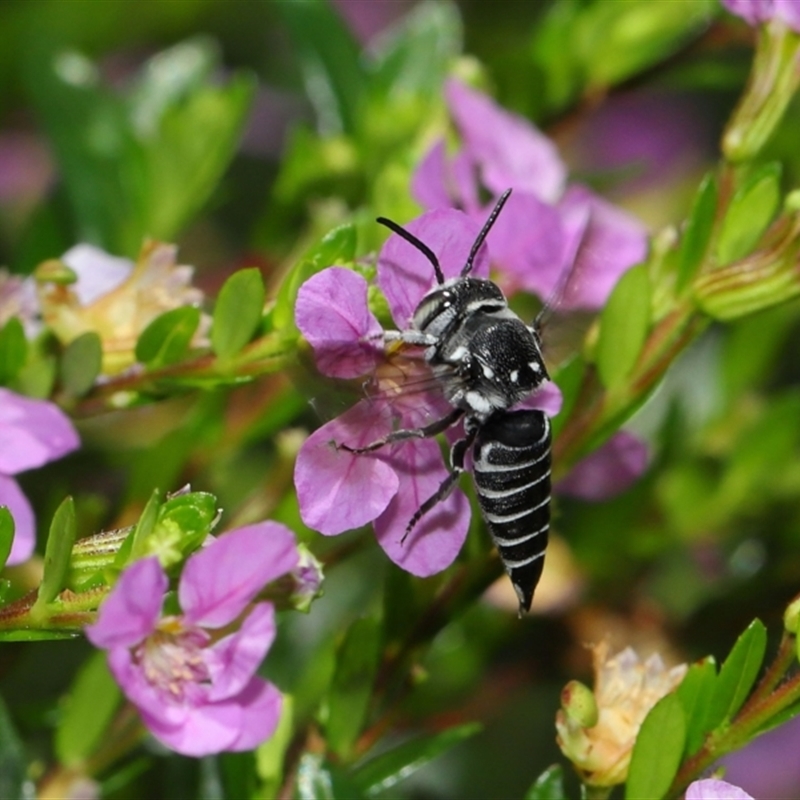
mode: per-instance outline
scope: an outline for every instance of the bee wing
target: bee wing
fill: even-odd
[[[385,344],[375,337],[366,348],[362,343],[355,347],[352,342],[330,342],[325,345],[323,368],[328,374],[335,373],[349,381],[335,380],[323,394],[312,398],[310,403],[321,419],[328,420],[341,413],[363,398],[372,403],[386,405],[407,426],[421,426],[435,418],[440,418],[452,408],[444,398],[441,381],[446,379],[451,385],[462,380],[454,371],[435,376],[424,356],[424,348],[399,341],[391,341]],[[347,373],[353,363],[368,364],[369,369],[359,372],[357,377]],[[319,370],[319,354],[315,351]],[[369,361],[363,356],[369,351]]]

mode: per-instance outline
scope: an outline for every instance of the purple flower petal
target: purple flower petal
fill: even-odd
[[[97,647],[106,649],[136,645],[154,631],[161,614],[163,600],[168,584],[167,578],[156,557],[149,557],[129,565],[121,574],[117,582],[100,607],[97,621],[85,629],[87,638]]]
[[[318,370],[331,377],[352,378],[369,373],[377,364],[382,355],[382,347],[364,340],[367,336],[380,337],[382,328],[367,306],[367,284],[363,277],[347,269],[332,267],[315,274],[299,288],[295,309],[296,324],[314,350]]]
[[[580,219],[587,208],[589,212],[589,223],[584,232],[577,253],[572,275],[561,302],[564,308],[599,309],[604,305],[617,281],[626,270],[643,260],[647,253],[647,234],[643,225],[635,218],[581,186],[576,185],[569,188],[559,206],[567,217]]]
[[[415,247],[396,234],[392,234],[383,246],[378,259],[378,282],[387,299],[393,317],[399,329],[407,328],[414,311],[423,297],[436,283],[434,269],[426,257]],[[454,209],[438,209],[426,213],[403,226],[430,248],[437,256],[445,278],[458,276],[466,261],[472,246],[482,227],[462,212]],[[476,277],[488,277],[489,258],[485,244],[479,251],[471,274]]]
[[[780,19],[796,32],[800,32],[800,4],[795,0],[774,0],[775,17]]]
[[[232,622],[267,583],[290,571],[296,566],[298,558],[294,537],[289,529],[275,522],[265,522],[234,530],[218,538],[209,546],[194,553],[184,567],[179,586],[179,601],[188,625],[201,625],[207,628],[217,628]]]
[[[226,749],[230,751],[244,751],[254,749],[274,734],[278,724],[282,708],[283,698],[275,686],[259,678],[253,678],[238,697],[242,713],[238,737]]]
[[[563,396],[558,386],[551,381],[545,381],[531,396],[515,406],[514,409],[535,409],[544,411],[550,417],[555,417],[560,413],[563,403]]]
[[[693,782],[686,790],[685,800],[754,800],[754,798],[741,789],[725,781],[712,779],[708,779]]]
[[[550,298],[561,273],[565,234],[560,213],[553,207],[544,203],[532,194],[515,191],[510,197],[494,224],[488,238],[493,260],[502,271],[503,287],[507,293],[512,293],[520,288],[533,293],[546,300]],[[489,212],[488,208],[480,211],[477,216],[485,219]]]
[[[7,563],[9,565],[19,564],[28,560],[33,553],[35,545],[35,520],[33,511],[28,500],[14,479],[0,474],[0,506],[6,506],[10,511],[14,520],[15,530],[14,539]]]
[[[775,0],[722,0],[722,4],[733,14],[741,17],[751,25],[755,26],[772,18],[774,11]]]
[[[446,83],[445,96],[451,113],[473,160],[479,164],[484,185],[498,195],[510,187],[533,194],[544,201],[553,202],[561,195],[566,179],[566,169],[554,144],[526,119],[503,109],[487,96],[451,79]]]
[[[646,444],[634,435],[625,431],[620,431],[599,448],[576,465],[567,477],[558,483],[556,489],[559,494],[563,494],[591,501],[601,501],[614,496],[628,489],[641,475],[647,467],[648,452]]]
[[[63,255],[61,260],[77,274],[79,281],[72,287],[82,307],[88,305],[114,289],[126,280],[134,268],[134,263],[128,259],[112,256],[94,245],[82,243],[74,246]]]
[[[408,572],[421,577],[432,575],[448,567],[456,558],[465,540],[470,520],[469,505],[462,491],[455,489],[447,499],[440,503],[420,520],[406,539],[402,541],[409,521],[421,504],[434,494],[447,475],[438,444],[430,439],[403,443],[392,462],[399,472],[399,487],[396,495],[384,513],[375,521],[374,526],[378,541],[391,560]]]
[[[165,723],[162,717],[145,712],[142,713],[142,718],[150,732],[170,749],[188,756],[201,757],[227,750],[239,738],[242,727],[242,710],[239,704],[232,702],[201,705],[191,708],[190,713],[186,713],[183,723],[176,727]]]
[[[0,387],[0,473],[8,475],[34,468],[61,457],[79,447],[80,440],[69,418],[54,404],[16,394]]]
[[[302,519],[307,526],[326,535],[333,535],[365,525],[380,515],[397,492],[399,481],[394,469],[377,456],[370,454],[358,455],[336,448],[335,444],[346,444],[352,447],[362,447],[391,431],[391,417],[385,404],[363,400],[342,415],[311,434],[301,448],[296,461],[294,478]]]
[[[440,139],[431,148],[418,165],[412,177],[411,186],[411,194],[418,203],[427,209],[446,208],[456,205],[453,201],[448,190],[446,150],[446,145],[444,139]]]
[[[108,652],[108,666],[115,679],[125,694],[140,711],[158,717],[163,725],[178,727],[183,724],[186,716],[191,710],[188,706],[177,703],[165,702],[164,692],[148,681],[140,664],[133,659],[132,651],[125,647],[115,647]]]
[[[208,701],[226,700],[240,693],[251,679],[260,665],[274,640],[275,632],[274,609],[269,603],[258,603],[243,621],[238,631],[224,638],[206,650],[207,663],[211,676],[212,684],[208,694]]]

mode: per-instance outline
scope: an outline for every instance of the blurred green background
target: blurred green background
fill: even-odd
[[[718,136],[744,84],[752,55],[752,32],[708,2],[431,2],[352,0],[317,2],[6,0],[0,7],[0,263],[21,274],[87,239],[118,255],[134,256],[145,232],[178,242],[181,262],[196,265],[198,284],[212,296],[235,268],[258,265],[273,293],[288,262],[334,225],[355,218],[366,253],[380,241],[369,220],[377,214],[403,220],[418,212],[407,191],[410,172],[442,114],[441,81],[452,66],[479,77],[501,104],[537,122],[557,143],[572,173],[643,219],[655,235],[686,218],[700,178],[716,161]],[[444,628],[424,655],[413,688],[395,708],[383,747],[416,732],[479,719],[486,729],[385,794],[388,798],[520,797],[542,769],[560,758],[552,728],[561,688],[569,678],[589,679],[589,655],[582,645],[608,635],[617,647],[630,644],[674,662],[715,654],[719,661],[754,615],[779,632],[782,609],[800,586],[800,410],[797,302],[724,326],[714,326],[672,369],[663,387],[630,424],[653,445],[649,472],[631,491],[603,504],[557,499],[549,582],[533,617],[519,621],[498,603],[480,603]],[[312,713],[333,662],[335,642],[362,611],[392,600],[384,614],[401,631],[432,589],[389,565],[369,535],[353,534],[331,542],[301,528],[291,486],[292,436],[320,422],[295,385],[278,377],[241,390],[169,399],[159,406],[82,422],[83,452],[21,480],[43,520],[67,492],[75,494],[84,533],[130,522],[155,486],[173,490],[186,481],[219,495],[227,526],[267,514],[290,524],[317,552],[334,555],[324,596],[308,617],[285,619],[266,670],[281,688],[298,696],[297,719]],[[3,645],[0,655],[0,689],[25,745],[46,764],[61,697],[90,648],[80,641]],[[234,775],[245,755],[195,762],[149,751],[115,767],[103,785],[109,797],[236,797]],[[170,82],[136,77],[148,58],[189,40],[187,79],[177,92],[198,102],[191,114],[152,111],[165,145],[129,141],[121,134],[132,119],[146,128],[149,95],[137,99],[135,86],[160,86],[165,107],[170,104]],[[782,184],[790,189],[800,172],[796,103],[762,158],[782,162]],[[798,796],[800,774],[788,777],[771,797]],[[466,549],[487,548],[477,524]]]

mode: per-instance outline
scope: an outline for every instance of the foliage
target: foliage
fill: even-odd
[[[654,4],[643,0],[553,0],[515,11],[469,0],[368,4],[320,0],[238,5],[236,15],[223,2],[46,4],[49,12],[16,0],[0,8],[7,58],[0,58],[0,259],[0,388],[0,666],[0,796],[95,796],[368,798],[393,797],[681,797],[690,784],[726,763],[736,777],[736,754],[761,735],[797,737],[799,600],[800,397],[793,346],[800,326],[800,153],[796,145],[799,36],[789,12],[751,11],[746,23],[712,0]],[[339,475],[338,520],[345,500],[374,525],[383,553],[370,531],[325,529],[326,473],[302,449],[315,430],[382,416],[385,388],[413,381],[375,331],[396,327],[403,282],[386,283],[383,217],[408,224],[438,191],[479,227],[495,199],[497,174],[514,190],[504,219],[522,219],[488,238],[494,278],[524,320],[542,313],[547,367],[564,400],[553,420],[553,538],[531,616],[517,620],[517,602],[481,519],[469,479],[451,497],[468,532],[461,551],[417,577],[403,570],[404,544],[382,541],[369,481],[397,481],[387,500],[419,507],[413,459],[356,478],[358,454]],[[162,718],[160,744],[145,690],[126,701],[119,660],[160,667],[185,655],[193,708],[216,714],[215,685],[251,668],[225,713],[253,713],[247,688],[270,686],[270,737],[260,744],[241,737],[215,749],[174,744],[195,720]],[[200,568],[216,538],[268,518],[293,531],[291,565],[272,572],[220,623],[204,605]],[[640,719],[618,736],[617,708],[605,706],[601,663],[592,691],[587,643],[604,642],[626,664],[627,645],[688,665],[674,688],[649,694],[656,658],[619,670]],[[109,662],[84,639],[148,561],[158,581],[158,612],[141,637],[102,646],[121,655]],[[368,371],[329,369],[307,320],[294,317],[309,286],[324,286],[330,317],[354,330]],[[593,308],[570,303],[594,281],[592,271],[621,252],[638,252]],[[540,237],[550,236],[542,270],[573,262],[535,298],[524,272],[534,260]],[[742,787],[755,796],[779,776],[790,793],[800,785],[791,763],[769,762]],[[553,167],[549,188],[538,195],[527,146]],[[258,618],[265,631],[243,668],[240,658]],[[24,537],[37,554],[20,562],[11,551]],[[419,393],[405,396],[411,416],[427,413]],[[584,747],[607,729],[617,737],[588,754]],[[613,763],[591,761],[607,744]],[[315,520],[304,512],[317,485]],[[219,586],[236,583],[222,566]],[[464,120],[465,102],[481,114]],[[369,24],[382,28],[366,45]]]

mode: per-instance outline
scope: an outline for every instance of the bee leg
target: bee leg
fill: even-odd
[[[412,330],[398,331],[390,330],[386,330],[374,338],[382,338],[384,342],[401,341],[405,344],[428,347],[437,344],[440,340],[435,336],[420,331]]]
[[[336,447],[355,454],[361,454],[374,451],[386,445],[400,441],[416,438],[429,438],[445,431],[457,422],[464,413],[463,409],[454,409],[451,413],[427,426],[414,429],[403,429],[397,430],[363,447],[352,448],[344,444],[337,443]]]
[[[442,482],[436,492],[425,501],[421,505],[411,518],[401,540],[402,544],[422,517],[437,505],[448,497],[465,468],[464,464],[466,453],[473,443],[478,432],[477,427],[467,431],[466,436],[453,444],[450,454],[451,469],[448,475]]]

